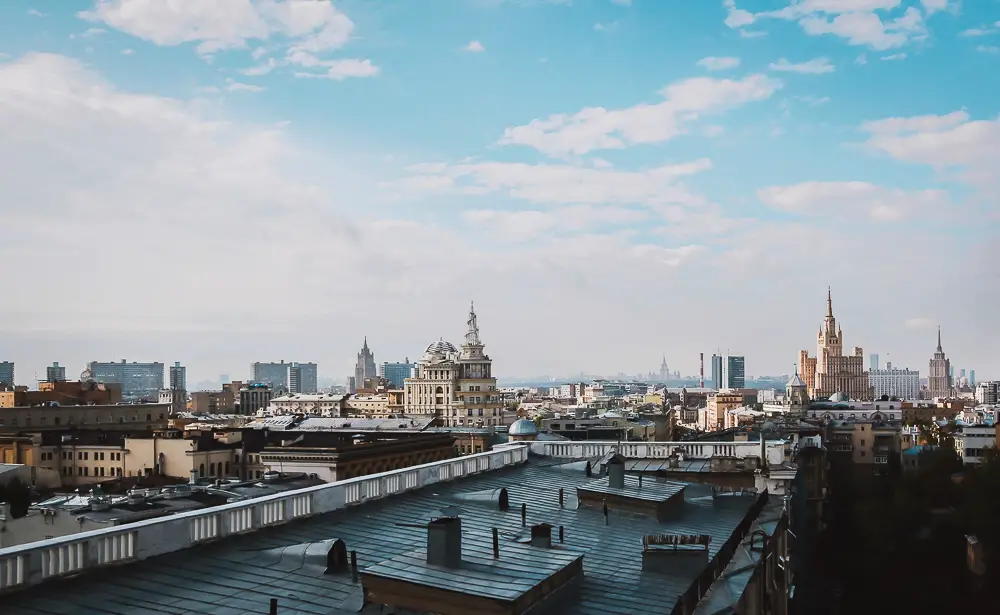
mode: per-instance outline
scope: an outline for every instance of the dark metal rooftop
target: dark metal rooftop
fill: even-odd
[[[571,494],[580,486],[597,483],[602,479],[532,461],[517,467],[492,471],[265,529],[119,567],[101,569],[78,578],[52,582],[2,596],[3,615],[153,615],[170,614],[239,615],[268,612],[269,600],[279,600],[278,614],[340,615],[350,613],[380,613],[378,606],[361,611],[362,589],[349,570],[326,574],[320,541],[344,540],[347,550],[356,550],[360,572],[426,547],[426,531],[405,524],[417,525],[443,515],[460,515],[463,523],[463,549],[472,560],[492,554],[492,527],[500,529],[500,557],[522,558],[537,549],[542,562],[547,550],[524,545],[524,535],[533,524],[544,523],[565,527],[564,550],[584,555],[584,579],[577,593],[558,608],[565,615],[597,615],[669,612],[699,573],[669,575],[642,570],[642,537],[666,533],[710,536],[709,557],[714,557],[758,501],[752,496],[712,499],[711,488],[692,484],[685,489],[680,514],[663,523],[648,515],[611,508],[607,522],[600,509],[559,506],[559,488]],[[464,494],[503,489],[508,490],[510,506],[504,513],[492,499],[470,499]],[[521,504],[526,504],[526,526],[522,525]]]

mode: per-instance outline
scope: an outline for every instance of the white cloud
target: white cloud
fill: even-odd
[[[29,8],[27,12],[28,15],[40,18],[43,18],[47,16],[47,15],[33,8]]]
[[[612,3],[617,5],[624,6],[631,6],[632,2],[632,0],[611,0]]]
[[[821,74],[833,72],[837,69],[826,57],[820,57],[806,62],[798,63],[793,63],[785,58],[781,58],[777,62],[769,64],[769,70],[784,72],[792,72],[806,74]]]
[[[964,37],[978,37],[985,36],[997,33],[998,29],[984,26],[976,28],[971,28],[964,30],[959,33],[959,36]]]
[[[880,60],[885,61],[896,61],[903,60],[907,58],[907,53],[896,53],[880,57]]]
[[[996,46],[979,45],[976,48],[977,51],[981,53],[990,53],[995,54],[1000,53],[1000,47]]]
[[[609,205],[661,205],[676,204],[694,206],[702,204],[704,200],[679,183],[680,179],[711,169],[711,162],[705,158],[686,163],[662,166],[642,171],[619,171],[606,167],[588,168],[583,166],[492,162],[471,162],[452,164],[423,164],[410,166],[408,178],[384,186],[396,197],[414,197],[419,195],[452,193],[470,195],[500,194],[534,203],[554,205],[570,204]]]
[[[467,210],[461,215],[470,224],[483,226],[505,238],[515,241],[522,241],[554,234],[574,234],[599,228],[606,230],[609,226],[628,225],[645,222],[650,216],[649,211],[619,207],[584,205],[569,205],[547,210]]]
[[[326,60],[314,66],[322,67],[324,70],[320,72],[310,72],[300,71],[294,73],[297,78],[322,78],[340,81],[349,78],[361,78],[377,76],[380,72],[380,68],[374,65],[367,59],[341,59],[337,60]]]
[[[950,0],[921,0],[921,5],[923,6],[925,14],[929,16],[935,12],[943,11],[949,8]]]
[[[485,47],[480,41],[476,40],[471,40],[463,49],[468,52],[480,53],[485,51]]]
[[[710,56],[701,59],[695,64],[710,71],[715,71],[732,69],[740,66],[741,60],[737,57],[718,57]]]
[[[821,97],[809,96],[796,96],[795,99],[801,102],[808,104],[812,106],[817,106],[825,104],[830,102],[830,98],[825,96]]]
[[[544,119],[537,119],[525,125],[507,128],[499,144],[506,145],[527,145],[551,156],[581,155],[598,149],[619,149],[631,144],[656,143],[670,140],[687,131],[689,125],[705,114],[716,113],[751,102],[767,99],[782,86],[782,82],[765,75],[753,74],[739,80],[699,77],[676,82],[664,88],[660,93],[666,100],[657,104],[641,104],[630,108],[608,110],[602,107],[585,108],[573,114],[557,114]]]
[[[856,223],[866,218],[879,222],[894,222],[921,216],[927,216],[944,213],[952,205],[948,194],[940,190],[928,190],[908,191],[887,188],[869,183],[856,182],[808,182],[785,186],[771,186],[757,191],[758,199],[768,206],[781,211],[800,215],[843,218]]]
[[[865,65],[868,63],[867,54],[863,53],[856,58],[854,62],[859,65]]]
[[[278,67],[278,62],[273,58],[269,58],[265,63],[249,68],[239,70],[240,73],[249,76],[260,76],[269,73]]]
[[[123,55],[132,55],[134,52],[134,50],[130,48],[125,48],[127,49],[122,49],[120,53]]]
[[[227,79],[225,89],[229,92],[262,92],[265,88],[255,85],[238,82],[232,79]]]
[[[593,27],[594,30],[600,32],[613,32],[617,30],[620,26],[620,22],[618,20],[604,23],[598,22]]]
[[[740,37],[746,39],[750,39],[761,38],[767,36],[767,32],[763,31],[740,30],[739,33]]]
[[[928,115],[898,118],[889,118],[862,124],[861,129],[870,134],[865,144],[871,150],[885,153],[900,161],[931,166],[937,171],[957,171],[959,179],[983,188],[998,188],[1000,180],[996,172],[996,162],[1000,157],[1000,118],[989,120],[972,120],[966,111],[957,111],[944,115]]]

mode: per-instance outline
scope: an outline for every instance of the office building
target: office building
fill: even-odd
[[[975,388],[976,386],[976,373],[975,369],[971,369],[969,372],[969,383],[970,387]]]
[[[711,387],[719,390],[723,388],[723,357],[719,355],[713,354],[711,358]]]
[[[292,362],[288,368],[288,387],[289,393],[296,394],[314,394],[318,392],[318,382],[317,365],[314,363],[302,363]]]
[[[740,389],[745,388],[745,357],[741,356],[733,356],[727,354],[722,363],[722,389]]]
[[[288,364],[282,360],[278,363],[270,362],[268,363],[256,362],[252,364],[253,382],[266,385],[275,391],[288,391]]]
[[[0,385],[5,384],[13,387],[15,383],[14,378],[14,362],[5,361],[0,363]]]
[[[870,400],[873,396],[868,374],[864,367],[863,349],[855,346],[851,355],[844,355],[844,339],[842,329],[838,326],[832,310],[832,293],[828,288],[827,311],[823,324],[820,328],[817,337],[817,355],[811,358],[807,350],[799,350],[798,373],[807,385],[809,397],[813,399],[829,397],[835,393],[842,393],[852,400]]]
[[[869,380],[875,399],[879,399],[883,396],[893,397],[903,400],[920,400],[920,378],[919,371],[893,367],[891,362],[887,362],[885,369],[873,370],[869,371]]]
[[[929,363],[928,384],[928,397],[932,399],[937,398],[944,398],[952,396],[952,368],[950,362],[942,348],[941,339],[941,332],[939,326],[938,333],[938,339],[936,349]]]
[[[873,352],[870,356],[870,370],[880,370],[880,359],[879,354]]]
[[[67,380],[66,375],[66,370],[64,366],[60,366],[58,362],[55,362],[46,368],[46,382],[62,382]]]
[[[261,383],[253,383],[241,388],[239,392],[240,406],[239,413],[245,415],[254,415],[268,407],[272,398],[272,390],[268,385]]]
[[[417,364],[411,363],[407,356],[402,363],[396,362],[395,363],[385,362],[380,366],[380,375],[384,378],[389,381],[391,388],[398,389],[402,389],[404,380],[410,377]]]
[[[175,391],[186,391],[186,367],[181,366],[179,362],[175,362],[174,365],[169,368],[169,389]]]
[[[318,368],[316,363],[287,362],[283,360],[277,363],[266,363],[256,362],[252,364],[253,382],[268,385],[276,396],[290,392],[312,394],[318,392]]]
[[[123,358],[120,362],[110,362],[106,363],[93,361],[88,364],[89,378],[97,382],[112,383],[121,385],[123,399],[132,400],[146,399],[152,401],[158,399],[160,390],[164,388],[164,364],[159,362],[143,363],[134,362],[129,363]]]

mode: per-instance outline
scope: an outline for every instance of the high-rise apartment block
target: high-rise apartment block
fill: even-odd
[[[740,389],[745,388],[745,356],[733,356],[727,354],[722,361],[722,384],[721,389]]]
[[[290,363],[288,370],[288,392],[295,394],[313,394],[318,392],[318,382],[317,365],[314,363]]]
[[[10,386],[14,386],[14,362],[5,361],[0,363],[0,384],[5,384]]]
[[[186,391],[186,367],[182,366],[179,362],[175,362],[174,365],[169,368],[169,389],[175,391]]]
[[[723,357],[719,355],[713,354],[711,358],[711,387],[719,390],[723,388]]]
[[[869,381],[873,391],[873,395],[877,399],[883,396],[895,397],[901,400],[919,400],[921,391],[919,371],[906,369],[894,368],[889,361],[884,369],[873,369],[869,371]]]
[[[870,356],[870,370],[876,371],[880,369],[880,359],[879,354],[873,352]]]
[[[129,363],[124,359],[119,362],[90,362],[87,368],[90,373],[90,379],[97,382],[116,383],[121,385],[123,399],[132,400],[145,399],[151,401],[158,400],[160,390],[164,388],[164,364],[159,362],[145,363],[133,362]]]
[[[946,398],[952,396],[952,368],[949,360],[943,351],[941,341],[941,332],[939,327],[938,332],[938,338],[936,350],[929,362],[928,387],[928,398]]]
[[[266,409],[269,405],[272,398],[272,391],[268,385],[261,383],[253,383],[241,388],[239,392],[240,405],[239,412],[244,415],[255,415],[258,411]]]
[[[64,366],[60,366],[58,362],[55,362],[46,368],[46,382],[62,382],[67,380],[66,375],[66,369]]]
[[[380,375],[384,378],[389,381],[391,388],[398,389],[402,389],[404,380],[411,376],[416,364],[410,362],[408,357],[401,363],[397,362],[393,363],[387,362],[382,363],[380,367]]]

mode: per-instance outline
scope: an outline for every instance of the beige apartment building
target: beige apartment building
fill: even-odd
[[[709,395],[707,399],[707,405],[705,413],[705,424],[700,426],[707,431],[712,431],[718,429],[722,429],[725,415],[728,410],[744,407],[745,397],[741,389],[732,391],[722,391]]]
[[[901,427],[897,425],[867,421],[840,422],[836,421],[830,424],[828,438],[834,455],[842,459],[849,459],[854,465],[867,466],[875,473],[882,473],[887,470],[892,455],[899,455],[901,451]]]
[[[21,407],[0,408],[0,433],[13,433],[21,431],[63,430],[78,427],[105,430],[139,430],[165,426],[171,411],[170,404],[125,404],[121,405],[85,405]]]

